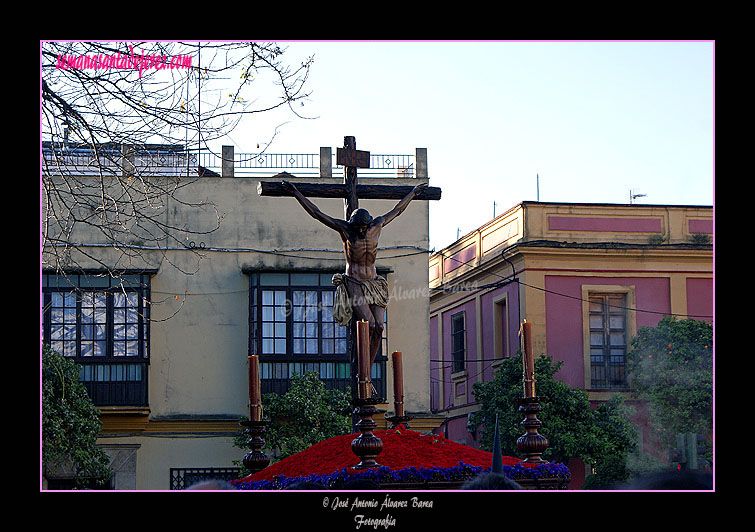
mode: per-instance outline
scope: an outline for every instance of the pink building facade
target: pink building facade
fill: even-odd
[[[620,392],[631,400],[624,372],[625,356],[635,331],[644,326],[653,326],[665,315],[714,321],[713,249],[713,208],[693,206],[578,204],[523,202],[430,257],[430,353],[431,407],[434,414],[445,416],[440,428],[450,440],[478,447],[475,428],[470,425],[469,416],[478,409],[473,393],[473,383],[491,380],[501,359],[518,355],[520,322],[525,319],[533,324],[533,344],[535,357],[544,353],[564,363],[557,377],[570,386],[585,389],[594,405]],[[637,423],[643,430],[643,444],[652,445],[640,405]],[[572,472],[578,480],[581,472]]]

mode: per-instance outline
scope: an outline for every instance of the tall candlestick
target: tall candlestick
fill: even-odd
[[[402,352],[398,351],[392,352],[394,392],[394,396],[395,416],[404,416],[403,378],[402,361]]]
[[[524,346],[523,351],[523,367],[524,393],[525,397],[535,397],[534,366],[534,362],[532,346],[532,323],[525,320],[522,325],[523,342]]]
[[[359,320],[357,324],[358,370],[358,388],[359,398],[365,399],[370,397],[369,387],[370,379],[370,360],[369,337],[369,323],[364,320]]]
[[[256,355],[251,355],[248,357],[249,367],[249,388],[250,410],[250,419],[253,421],[260,421],[261,417],[260,383],[259,372],[259,357]]]

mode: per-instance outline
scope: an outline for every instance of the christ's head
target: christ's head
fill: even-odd
[[[359,208],[354,211],[348,221],[350,227],[360,238],[364,238],[367,230],[373,219],[367,210]]]

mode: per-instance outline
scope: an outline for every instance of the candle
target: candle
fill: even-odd
[[[369,325],[364,319],[357,322],[357,336],[358,358],[358,388],[359,398],[366,399],[370,397],[368,385],[370,381]]]
[[[398,351],[394,351],[392,354],[393,370],[394,396],[395,416],[404,416],[403,389],[402,355],[402,352]]]
[[[534,368],[534,361],[532,347],[532,323],[524,320],[522,327],[523,342],[524,346],[523,351],[523,357],[524,393],[525,397],[535,397]]]
[[[259,374],[259,357],[256,355],[251,355],[248,357],[249,365],[249,388],[250,410],[250,417],[252,421],[260,421],[261,419],[260,381]]]

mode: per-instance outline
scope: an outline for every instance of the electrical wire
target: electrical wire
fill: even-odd
[[[493,367],[493,363],[490,363],[483,366],[482,370],[474,374],[467,374],[464,379],[464,382],[470,382],[470,380],[482,375]],[[431,374],[430,379],[431,384],[433,383],[452,384],[454,379],[445,379],[442,377],[433,377]],[[445,370],[453,367],[453,363],[436,367],[441,376]],[[471,359],[464,359],[465,362],[493,361],[502,360],[500,359],[481,359],[477,360]],[[453,401],[453,390],[449,388],[446,399],[446,401],[452,403]],[[440,361],[444,363],[449,361]]]
[[[684,314],[659,311],[655,311],[635,308],[605,303],[605,306],[609,307],[622,309],[637,312],[651,314],[655,314],[667,316],[695,318],[707,318],[712,319],[714,316],[708,315]],[[577,296],[559,293],[551,290],[527,284],[521,281],[517,281],[521,284],[530,288],[563,297],[573,299],[584,302],[588,302],[590,301]]]
[[[533,289],[559,296],[584,302],[590,302],[582,297],[562,293],[529,284],[522,281],[516,277],[516,272],[506,277],[502,276],[491,270],[489,265],[485,264],[485,268],[481,265],[471,267],[468,271],[486,273],[500,278],[507,282],[490,283],[482,286],[460,287],[454,287],[448,290],[442,286],[430,288],[433,290],[441,290],[445,292],[462,291],[474,291],[483,290],[489,288],[496,288],[514,282]],[[704,315],[675,313],[642,309],[612,304],[606,304],[606,306],[636,312],[686,318],[702,318],[713,319],[713,315]],[[467,264],[452,256],[444,257],[441,251],[441,257],[456,261],[462,265]],[[501,256],[504,257],[505,252],[509,249],[516,246],[518,244],[513,244],[501,251]]]
[[[343,250],[323,248],[284,248],[278,249],[205,247],[202,241],[198,248],[192,243],[186,247],[174,246],[161,247],[157,246],[101,244],[69,244],[53,243],[52,246],[91,247],[116,247],[132,249],[163,251],[171,251],[194,250],[210,252],[225,252],[232,253],[249,252],[269,254],[286,257],[313,260],[327,260],[343,262],[343,258],[318,257],[295,254],[301,252],[342,253]],[[508,276],[502,276],[491,270],[491,266],[487,265],[472,266],[467,272],[484,273],[500,278],[501,281],[478,286],[456,286],[449,288],[443,286],[431,287],[430,290],[446,292],[477,291],[499,288],[508,284],[515,282],[527,287],[547,293],[584,302],[590,302],[581,297],[565,294],[523,282],[516,277],[516,272]],[[611,307],[636,312],[687,318],[698,318],[713,319],[712,315],[674,313],[636,308],[612,304],[606,304]],[[385,260],[434,252],[435,251],[417,246],[408,246],[393,246],[378,248],[378,251],[405,249],[414,249],[410,253],[381,257]],[[446,257],[441,253],[442,258],[453,260],[462,265],[466,263],[452,256]],[[238,293],[243,291],[205,293],[207,295],[214,295]],[[501,251],[501,256],[504,257],[505,252],[518,244],[513,244]],[[201,295],[193,293],[189,295]]]
[[[334,258],[309,256],[296,254],[298,252],[309,252],[336,253],[342,254],[343,250],[323,248],[284,248],[278,249],[206,247],[203,241],[197,246],[192,242],[188,245],[183,247],[179,246],[168,246],[164,247],[127,244],[112,244],[102,243],[80,244],[52,243],[50,245],[56,247],[64,246],[71,247],[120,248],[135,249],[147,251],[191,251],[206,252],[239,253],[244,252],[270,254],[278,256],[322,261],[326,260],[344,262],[343,257]],[[377,251],[390,251],[404,249],[410,249],[415,250],[408,253],[386,256],[380,257],[387,260],[428,253],[435,251],[417,246],[403,245],[379,247]],[[164,292],[152,290],[153,294],[184,296],[200,296],[233,294],[248,292],[248,289],[239,290],[212,292]]]
[[[315,260],[325,260],[344,261],[343,257],[334,258],[299,255],[293,253],[304,252],[343,253],[343,249],[315,248],[274,248],[270,249],[252,248],[236,248],[206,247],[203,241],[197,246],[193,241],[185,246],[150,246],[127,244],[93,243],[89,244],[53,243],[47,244],[53,247],[83,247],[132,249],[148,251],[186,251],[209,252],[242,253],[246,252],[253,253],[271,254],[279,256]],[[380,257],[384,260],[435,252],[419,246],[403,245],[395,246],[379,247],[378,251],[409,249],[415,250],[409,253]]]

